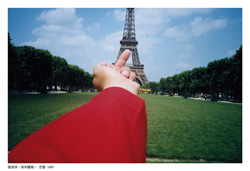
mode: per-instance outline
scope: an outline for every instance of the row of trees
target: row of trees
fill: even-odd
[[[148,82],[148,83],[141,86],[140,88],[145,89],[151,89],[151,93],[156,93],[160,91],[161,91],[160,88],[160,87],[159,83],[155,82]]]
[[[93,76],[87,72],[75,65],[68,64],[65,59],[57,56],[53,56],[48,50],[39,49],[29,46],[14,46],[11,42],[10,34],[8,36],[8,85],[9,90],[18,90],[22,91],[26,90],[31,91],[40,91],[38,92],[46,93],[48,86],[51,90],[53,86],[55,91],[57,90],[57,86],[61,86],[62,90],[72,91],[87,88],[93,88],[92,82]]]
[[[151,82],[143,86],[145,88],[151,88],[152,92],[156,92],[160,91],[163,93],[167,93],[170,95],[177,94],[185,97],[189,97],[194,96],[197,94],[210,94],[213,101],[223,98],[227,101],[229,97],[237,101],[242,102],[242,45],[232,57],[222,59],[213,61],[208,63],[207,67],[199,67],[189,70],[182,72],[183,73],[173,75],[166,78],[161,78],[159,83]]]

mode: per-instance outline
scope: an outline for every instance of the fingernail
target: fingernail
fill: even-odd
[[[123,70],[125,71],[122,71],[122,75],[126,76],[127,78],[129,76],[129,72],[127,70]]]

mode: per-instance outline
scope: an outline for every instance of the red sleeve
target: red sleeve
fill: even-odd
[[[87,103],[76,109],[66,114],[32,134],[18,144],[8,155],[9,163],[132,163],[130,162],[143,163],[146,159],[146,152],[147,120],[144,100],[138,97],[124,89],[116,87],[111,88],[107,88],[93,98]]]

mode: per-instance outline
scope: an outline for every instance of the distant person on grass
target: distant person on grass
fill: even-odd
[[[129,68],[124,66],[130,55],[130,50],[125,50],[120,57],[116,64],[107,66],[106,62],[101,62],[94,67],[93,72],[94,77],[93,84],[100,93],[93,98],[87,103],[76,109],[66,114],[30,135],[10,151],[8,158],[10,163],[132,163],[130,162],[143,163],[146,161],[146,149],[147,123],[145,105],[144,99],[137,97],[139,86],[135,81],[135,74]]]

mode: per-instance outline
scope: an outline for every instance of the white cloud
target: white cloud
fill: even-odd
[[[195,30],[191,26],[185,25],[174,27],[168,27],[168,24],[172,21],[174,17],[179,17],[188,16],[192,14],[202,14],[211,12],[214,9],[206,9],[196,8],[192,9],[188,8],[181,9],[171,8],[135,8],[135,19],[136,33],[136,37],[139,42],[139,52],[145,55],[154,49],[157,49],[158,45],[163,42],[163,38],[158,36],[164,33],[166,36],[174,38],[179,41],[186,40],[190,40],[190,30]],[[126,11],[125,9],[114,9],[113,13],[109,13],[105,16],[112,16],[118,21],[124,22]],[[190,51],[195,49],[191,45],[187,45],[186,50]],[[113,49],[114,46],[111,46],[108,48]],[[195,25],[195,22],[192,24]],[[151,54],[147,54],[150,56]]]
[[[48,24],[53,24],[62,26],[66,27],[75,28],[82,28],[82,18],[77,16],[76,14],[76,10],[75,9],[67,8],[59,8],[61,9],[56,9],[52,10],[44,11],[42,13],[37,19],[37,20],[44,21]]]
[[[227,53],[228,56],[230,57],[236,53],[236,50],[229,50]]]
[[[103,38],[96,40],[89,35],[84,32],[85,30],[91,33],[99,29],[101,29],[101,25],[98,23],[93,23],[84,26],[82,22],[83,18],[79,17],[76,13],[76,9],[50,9],[52,10],[43,11],[37,20],[45,22],[44,24],[34,29],[32,32],[37,38],[36,40],[22,43],[22,45],[28,45],[33,46],[37,48],[48,49],[53,55],[58,56],[65,58],[71,64],[76,64],[88,71],[91,72],[94,65],[101,61],[105,61],[109,63],[115,62],[120,46],[119,42],[122,38],[123,30],[112,33]],[[124,22],[125,16],[123,10],[115,10],[116,17],[117,21],[122,16]]]
[[[118,53],[120,45],[119,43],[122,38],[123,33],[122,29],[121,31],[116,32],[106,36],[103,40],[100,41],[100,44],[103,49],[109,52],[116,52]]]
[[[194,13],[200,14],[204,13],[208,13],[212,11],[214,9],[188,8],[159,8],[136,8],[135,11],[135,19],[136,29],[137,35],[153,35],[163,30],[166,26],[171,20],[171,18],[176,17],[188,16]],[[112,14],[117,21],[121,21],[124,22],[125,20],[126,9],[115,9]],[[107,12],[106,16],[111,16],[111,14]]]
[[[84,37],[85,38],[87,37],[83,31],[83,27],[81,22],[82,18],[77,16],[75,12],[75,9],[52,9],[54,10],[43,11],[41,15],[37,18],[37,20],[41,20],[45,22],[45,24],[39,27],[36,28],[31,32],[39,38],[35,41],[37,46],[40,38],[44,40],[47,39],[47,43],[48,42],[52,43],[49,45],[54,45],[58,43],[68,45],[69,44],[65,40],[71,41],[72,43],[73,39],[80,40]]]
[[[147,55],[151,56],[149,55],[151,54],[152,55],[154,52],[155,48],[157,48],[157,45],[161,43],[162,41],[163,40],[154,36],[140,36],[137,40],[139,41],[138,46],[140,53]]]
[[[187,51],[191,51],[195,50],[194,45],[192,44],[186,44],[185,47],[186,52]]]
[[[113,11],[113,15],[117,21],[123,21],[124,22],[125,21],[126,9],[116,9]],[[109,14],[105,15],[107,16],[111,15]]]
[[[191,57],[192,56],[191,53],[185,52],[186,53],[181,53],[177,55],[178,57],[178,58],[182,59],[186,59]]]
[[[88,71],[92,72],[93,66],[100,61],[105,61],[109,63],[114,62],[117,56],[120,46],[119,42],[122,38],[123,28],[108,35],[99,39],[95,39],[91,36],[94,31],[103,29],[104,25],[101,26],[99,23],[91,23],[88,25],[84,25],[83,21],[86,21],[77,15],[75,9],[52,9],[43,12],[37,19],[37,20],[45,22],[40,26],[36,28],[31,32],[38,38],[36,40],[23,43],[38,48],[48,49],[53,55],[62,57],[67,59],[70,64],[76,64]],[[212,11],[212,9],[166,9],[162,8],[158,9],[148,9],[140,8],[135,10],[136,39],[139,41],[138,49],[141,61],[145,66],[145,72],[151,73],[150,66],[152,66],[152,72],[158,73],[160,70],[152,65],[153,58],[162,47],[158,46],[163,43],[164,37],[160,37],[164,34],[168,37],[171,37],[177,40],[190,40],[190,38],[204,34],[214,29],[219,29],[225,27],[227,23],[227,21],[223,19],[214,20],[205,18],[197,17],[183,25],[170,27],[169,24],[174,21],[175,17],[184,17],[196,14],[208,13]],[[106,14],[106,17],[113,17],[114,20],[124,24],[126,9],[114,9],[113,11]],[[195,49],[193,45],[190,42],[184,45],[183,51],[179,51],[177,56],[180,60],[189,58]],[[190,65],[187,63],[178,61],[179,63],[173,63],[171,68],[185,69],[189,69]],[[149,79],[155,79],[153,75]],[[165,58],[160,61],[164,62]],[[160,59],[162,57],[156,56]]]
[[[202,34],[212,30],[217,29],[224,28],[226,26],[227,22],[227,20],[225,19],[218,19],[214,20],[208,19],[204,19],[201,17],[195,17],[193,21],[190,24],[190,30],[192,35],[194,36],[198,36],[202,35]]]
[[[180,62],[176,64],[175,67],[176,68],[186,69],[190,68],[190,65],[186,63],[182,62]]]
[[[179,9],[173,8],[169,8],[168,10],[167,8],[166,15],[171,16],[177,17],[186,16],[190,15],[194,13],[200,14],[209,13],[214,10],[211,8],[206,8],[208,9],[202,8],[177,8]]]
[[[139,54],[141,62],[145,65],[145,72],[148,72],[148,76],[150,80],[155,79],[153,75],[150,75],[150,69],[149,69],[152,64],[152,57],[156,55],[159,52],[161,43],[164,43],[164,38],[160,36],[164,33],[168,36],[176,39],[180,41],[183,40],[188,40],[191,38],[187,34],[190,30],[185,24],[181,27],[168,27],[169,24],[174,21],[175,17],[185,17],[195,13],[196,14],[202,14],[211,12],[214,9],[190,9],[156,8],[135,8],[135,18],[136,38],[139,42],[138,47]],[[114,10],[113,13],[107,13],[106,17],[107,16],[113,16],[116,21],[124,22],[126,9],[123,10]],[[117,45],[117,39],[112,47],[112,43],[106,43],[106,50],[111,49],[109,50],[117,51],[114,45]],[[183,68],[185,69],[190,67],[189,64],[183,63],[179,63],[174,67],[179,68]],[[181,59],[185,59],[189,58],[192,54],[184,52],[178,56]],[[194,50],[194,46],[190,44],[185,46],[185,51],[190,51]],[[153,67],[152,72],[158,73],[158,68]],[[118,41],[121,39],[122,33],[117,33],[121,35],[118,37]],[[106,41],[109,40],[107,36]]]
[[[95,41],[89,36],[85,34],[81,34],[76,36],[70,37],[62,37],[60,41],[61,42],[57,42],[60,43],[58,44],[65,45],[72,48],[73,47],[81,47],[81,50],[84,49],[86,50],[90,48],[88,47],[93,47],[95,45]]]
[[[145,35],[149,36],[150,35],[154,35],[157,33],[162,31],[167,23],[170,21],[170,18],[169,18],[162,14],[164,14],[164,10],[158,9],[137,9],[135,12],[135,17],[136,31],[137,35],[141,36],[145,36]]]
[[[99,23],[93,23],[93,24],[87,27],[87,30],[91,32],[98,30],[102,27],[101,26]]]
[[[47,39],[40,38],[38,39],[34,42],[31,41],[22,43],[22,45],[25,45],[37,47],[41,47],[48,46],[49,45],[51,41]]]
[[[76,14],[76,9],[54,9],[43,11],[37,20],[44,21],[44,24],[39,27],[35,28],[32,32],[37,38],[35,41],[31,41],[22,43],[22,45],[28,45],[33,46],[37,48],[48,49],[53,55],[58,56],[65,58],[71,64],[76,64],[83,68],[84,65],[88,71],[92,71],[92,65],[85,66],[86,63],[92,64],[92,59],[88,57],[92,55],[96,52],[93,49],[97,46],[97,42],[90,36],[83,32],[84,28],[82,22],[83,19]],[[93,23],[90,29],[99,29],[100,25],[97,23]]]
[[[224,28],[227,24],[227,20],[225,19],[216,19],[214,20],[206,18],[204,19],[201,17],[195,17],[194,20],[186,24],[179,26],[170,27],[165,30],[165,36],[173,38],[176,38],[177,41],[184,40],[190,40],[191,37],[196,37],[201,36],[201,35],[213,30],[218,29]]]
[[[203,13],[208,13],[212,11],[214,9],[207,9],[193,8],[195,9],[189,8],[162,8],[138,8],[140,9],[135,9],[136,27],[137,31],[138,29],[138,34],[147,35],[153,35],[164,30],[168,24],[172,21],[174,17],[181,17],[190,15],[194,13],[200,14]]]
[[[164,35],[171,38],[176,38],[177,41],[188,40],[189,40],[189,35],[187,34],[188,30],[186,29],[189,29],[185,26],[181,26],[179,27],[174,27],[166,28]]]
[[[83,33],[82,29],[78,29],[66,27],[61,25],[49,24],[47,25],[43,25],[34,29],[32,32],[32,34],[36,35],[38,37],[43,37],[45,36],[46,38],[55,39],[58,37],[63,36],[61,37],[68,36],[75,36]]]

